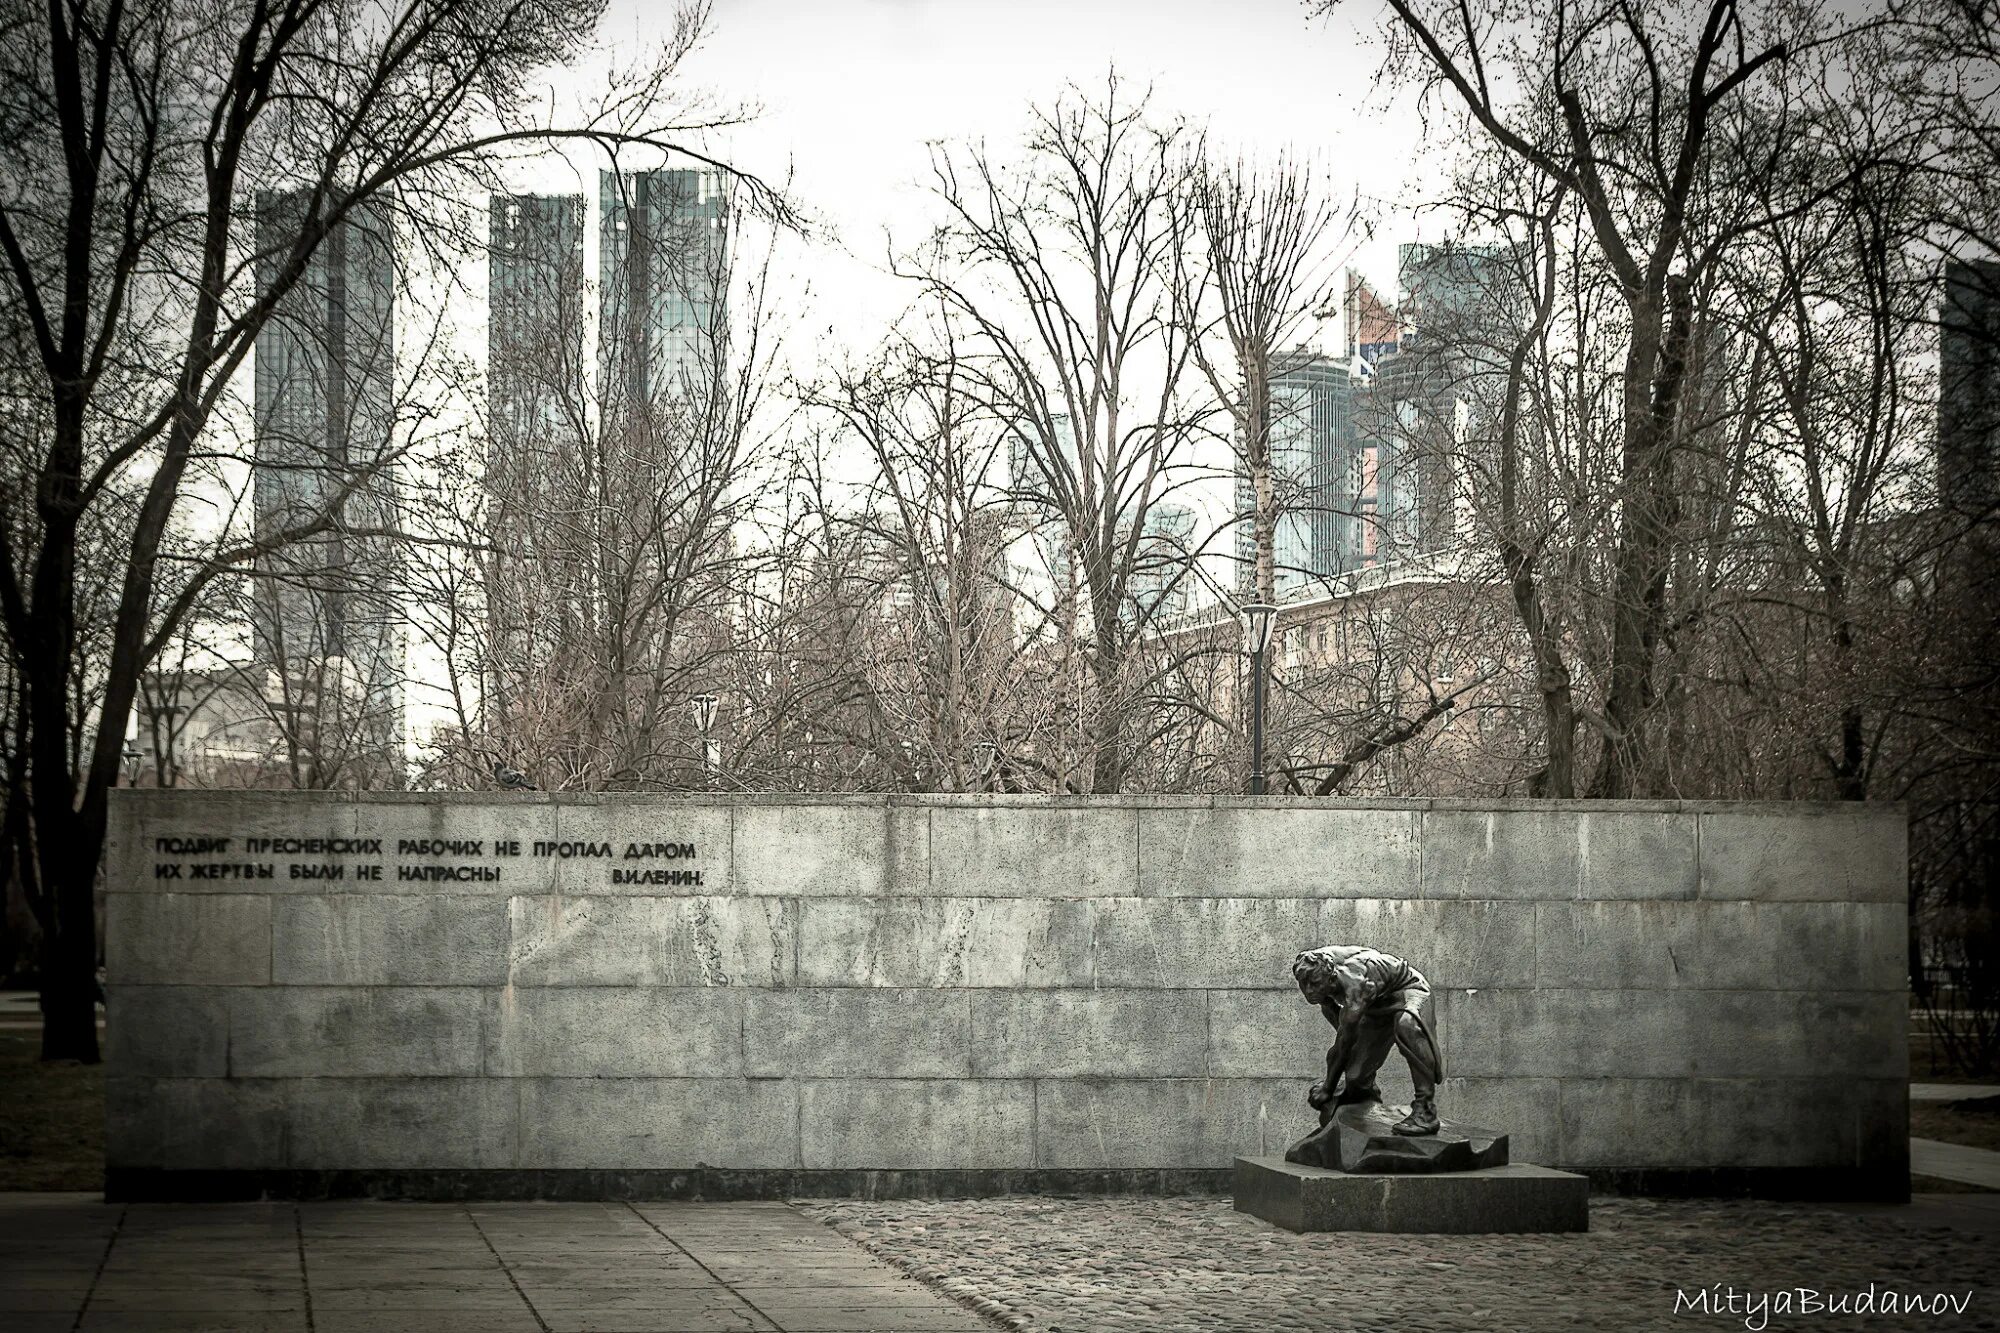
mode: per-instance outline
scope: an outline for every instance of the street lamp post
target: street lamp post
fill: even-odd
[[[1249,603],[1243,606],[1252,664],[1252,771],[1250,781],[1250,795],[1265,795],[1267,785],[1264,762],[1265,653],[1271,639],[1277,608],[1271,604]]]
[[[981,792],[990,790],[990,780],[999,752],[999,745],[990,741],[977,741],[971,747],[974,768],[978,778]]]
[[[691,702],[694,717],[701,737],[705,782],[707,786],[713,787],[718,765],[714,742],[710,739],[717,703],[716,695],[707,693],[693,695]]]

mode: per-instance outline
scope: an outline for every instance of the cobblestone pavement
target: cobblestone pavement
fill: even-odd
[[[1856,1212],[1745,1201],[1665,1201],[1596,1197],[1589,1234],[1537,1236],[1294,1235],[1234,1210],[1226,1199],[1007,1199],[909,1202],[807,1201],[796,1205],[941,1290],[981,1304],[1016,1328],[1043,1333],[1175,1333],[1179,1330],[1422,1333],[1565,1330],[2000,1328],[2000,1241],[1993,1232],[1927,1226],[1922,1210]],[[1780,1290],[1807,1288],[1834,1300],[1868,1294],[1872,1282],[1878,1312],[1885,1294],[1970,1297],[1963,1314],[1844,1314],[1778,1309]],[[1733,1313],[1674,1313],[1678,1288],[1688,1295],[1733,1287],[1744,1306]],[[1768,1294],[1771,1304],[1759,1319],[1750,1293]]]

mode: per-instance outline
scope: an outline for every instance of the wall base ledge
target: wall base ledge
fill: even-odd
[[[449,1201],[756,1200],[820,1197],[879,1199],[986,1197],[1015,1194],[1183,1196],[1231,1194],[1232,1168],[861,1169],[818,1170],[696,1167],[689,1169],[191,1169],[112,1167],[106,1172],[105,1197],[111,1202],[307,1201],[345,1199]],[[1910,1191],[1907,1167],[1873,1168],[1699,1168],[1596,1169],[1587,1172],[1593,1192],[1664,1197],[1749,1197],[1781,1200],[1908,1202]]]
[[[1908,1203],[1911,1194],[1908,1168],[1906,1164],[1880,1167],[1640,1168],[1585,1170],[1594,1192],[1657,1197],[1734,1197],[1787,1201]]]
[[[826,1169],[482,1169],[210,1170],[118,1167],[107,1169],[105,1195],[109,1202],[163,1202],[362,1199],[449,1201],[549,1200],[554,1201],[734,1201],[818,1197],[875,1199],[981,1197],[1015,1194],[1180,1196],[1228,1194],[1233,1176],[1231,1169]]]

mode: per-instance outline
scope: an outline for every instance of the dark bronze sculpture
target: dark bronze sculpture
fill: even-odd
[[[1337,1034],[1328,1052],[1325,1078],[1307,1094],[1323,1128],[1340,1107],[1382,1101],[1376,1077],[1392,1045],[1403,1054],[1411,1073],[1414,1095],[1409,1113],[1393,1125],[1393,1134],[1404,1136],[1434,1136],[1440,1128],[1435,1105],[1436,1082],[1444,1071],[1434,1032],[1430,985],[1419,971],[1403,959],[1362,946],[1330,945],[1297,954],[1292,971],[1305,999],[1318,1005]]]
[[[1471,1171],[1508,1164],[1508,1135],[1472,1125],[1439,1120],[1435,1099],[1442,1061],[1435,1033],[1430,986],[1422,974],[1405,960],[1363,946],[1331,945],[1298,954],[1292,973],[1306,999],[1318,1005],[1337,1033],[1327,1056],[1325,1077],[1308,1094],[1308,1102],[1319,1114],[1319,1126],[1288,1149],[1284,1158],[1294,1164],[1352,1173],[1420,1174]],[[1413,1103],[1406,1111],[1384,1107],[1376,1077],[1392,1046],[1401,1051],[1412,1073]]]

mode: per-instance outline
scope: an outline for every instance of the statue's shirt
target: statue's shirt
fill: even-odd
[[[1333,975],[1344,996],[1349,978],[1357,971],[1361,976],[1360,996],[1371,1012],[1417,1011],[1432,991],[1421,973],[1405,960],[1370,949],[1361,949],[1341,961]]]
[[[1431,990],[1426,978],[1405,960],[1363,946],[1348,951],[1329,948],[1327,952],[1333,962],[1333,986],[1340,992],[1337,1003],[1325,1010],[1330,1021],[1337,1021],[1338,1008],[1345,1000],[1348,986],[1355,986],[1364,1009],[1361,1025],[1363,1042],[1384,1041],[1396,1015],[1404,1012],[1413,1016],[1430,1046],[1433,1065],[1439,1077],[1443,1072],[1443,1060],[1432,1017]]]

